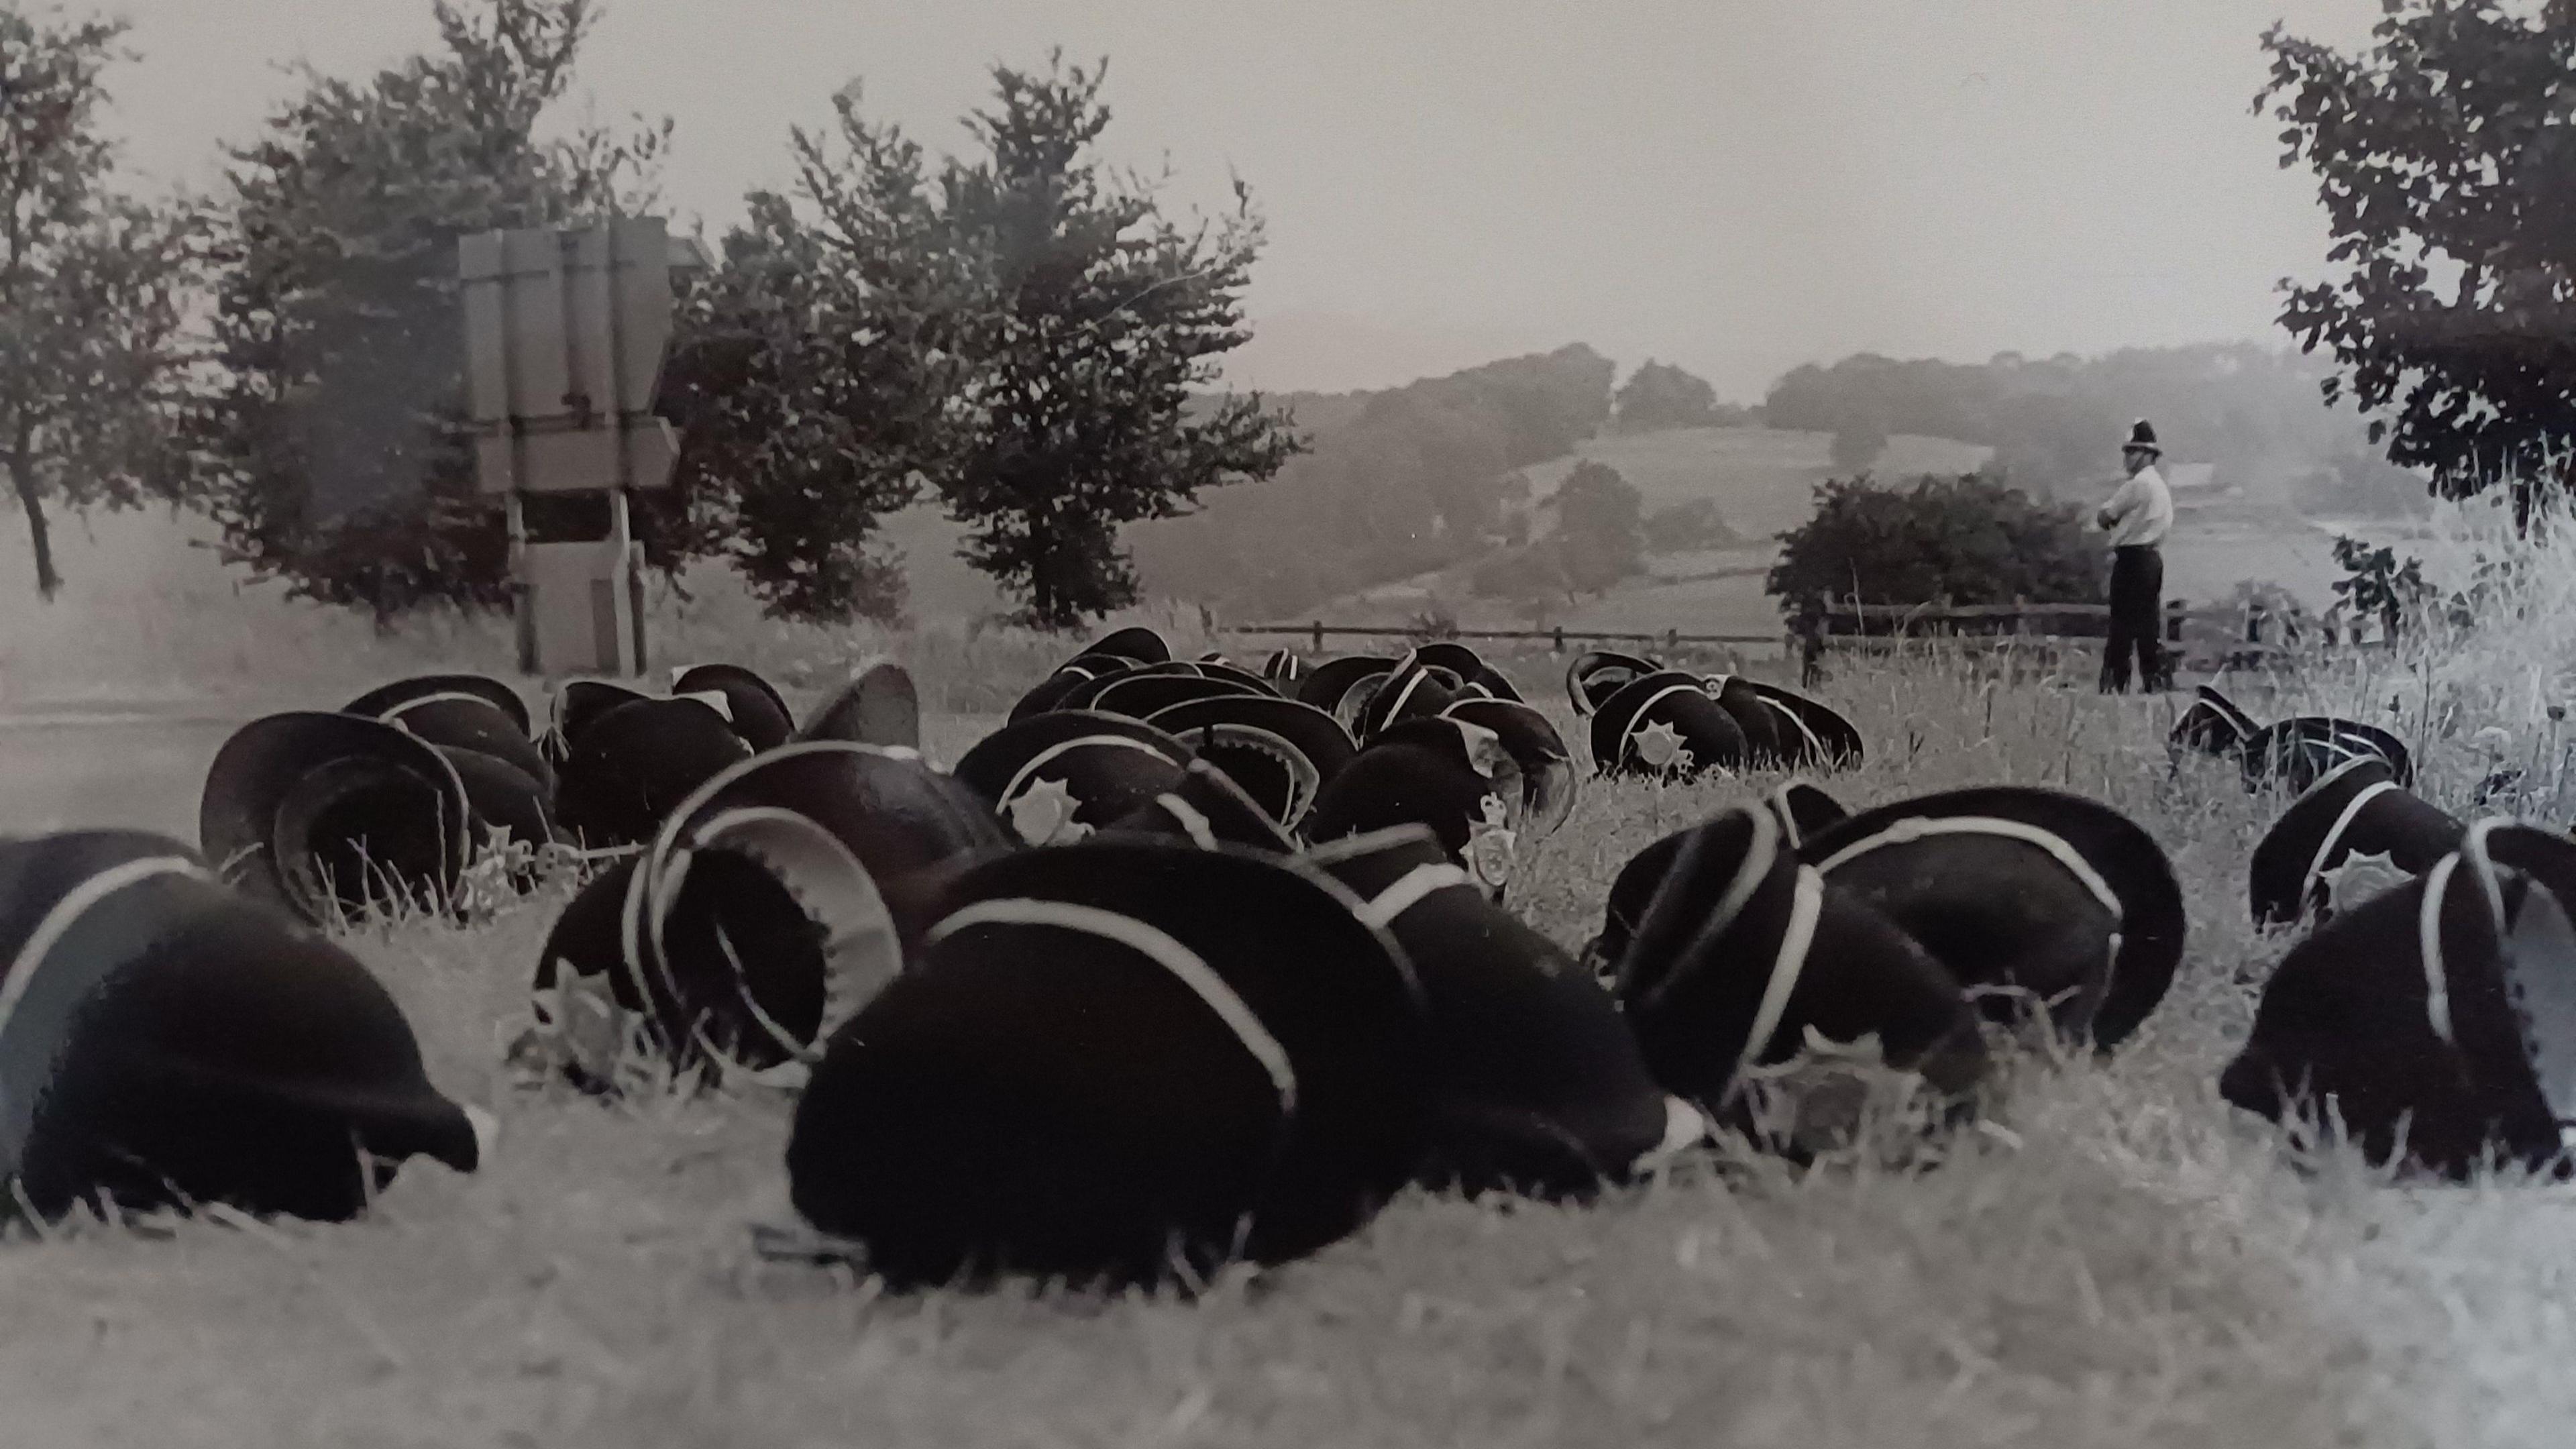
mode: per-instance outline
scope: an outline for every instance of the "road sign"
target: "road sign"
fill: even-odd
[[[633,674],[644,669],[640,547],[631,536],[628,490],[668,487],[677,452],[676,437],[652,408],[672,325],[672,273],[709,263],[694,242],[670,237],[662,218],[621,218],[589,228],[491,231],[459,239],[469,407],[481,489],[508,502],[522,669],[531,674],[570,671]],[[611,502],[611,534],[599,540],[530,541],[520,507],[526,494],[605,493]]]
[[[469,399],[482,489],[489,494],[666,487],[677,449],[669,426],[650,411],[671,329],[673,270],[706,264],[694,242],[669,238],[662,218],[626,218],[588,229],[492,231],[462,238],[459,246],[467,329]]]

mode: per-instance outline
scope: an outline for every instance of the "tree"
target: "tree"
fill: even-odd
[[[961,343],[972,363],[965,399],[973,419],[966,448],[937,482],[950,514],[970,529],[962,555],[1024,598],[1026,617],[1044,627],[1067,627],[1136,599],[1136,578],[1116,536],[1121,523],[1176,516],[1204,487],[1270,475],[1303,446],[1285,418],[1251,394],[1193,404],[1192,389],[1216,382],[1216,357],[1246,341],[1241,296],[1264,235],[1247,187],[1236,181],[1233,209],[1217,224],[1184,229],[1163,216],[1150,183],[1108,172],[1093,150],[1111,115],[1098,98],[1106,66],[1065,68],[1058,55],[1041,75],[995,66],[996,108],[972,114],[967,126],[988,154],[972,163],[950,160],[939,179],[947,236],[979,270],[986,303],[970,319]]]
[[[773,614],[807,620],[894,619],[905,601],[899,561],[878,547],[879,520],[917,500],[925,475],[938,472],[960,447],[957,397],[966,380],[958,343],[974,300],[959,252],[945,244],[918,148],[893,127],[873,127],[859,116],[854,88],[835,98],[841,149],[798,128],[792,138],[800,180],[792,194],[754,191],[747,222],[724,238],[724,265],[686,299],[664,384],[683,431],[682,481],[712,523],[709,547],[723,552]]]
[[[45,506],[124,508],[175,488],[172,408],[183,379],[182,301],[192,265],[193,222],[183,207],[155,207],[109,190],[119,151],[100,130],[104,69],[130,55],[119,47],[125,23],[99,20],[41,25],[13,6],[0,9],[0,456],[29,527],[38,594],[50,602],[62,585]]]
[[[2332,544],[2333,558],[2346,575],[2331,584],[2339,610],[2348,610],[2355,620],[2376,617],[2385,631],[2394,636],[2411,617],[2438,597],[2439,590],[2422,576],[2420,560],[2410,556],[2401,565],[2393,549],[2385,546],[2374,549],[2354,537],[2338,534]]]
[[[534,135],[542,114],[564,94],[593,17],[590,0],[435,0],[441,46],[358,84],[305,72],[306,91],[270,117],[262,140],[230,149],[229,194],[220,223],[214,341],[225,379],[193,408],[188,425],[201,480],[229,556],[260,575],[288,577],[295,595],[372,610],[380,622],[424,602],[496,607],[508,601],[507,546],[499,508],[478,494],[465,421],[457,238],[488,229],[571,225],[650,204],[648,177],[668,141],[669,121],[621,135],[590,126],[552,144]],[[637,519],[650,558],[668,567],[693,538],[674,503],[647,500]],[[531,531],[546,531],[550,509],[531,512]]]
[[[1644,537],[1650,552],[1673,553],[1727,547],[1744,542],[1725,522],[1715,499],[1704,495],[1653,511],[1644,519]]]
[[[2284,167],[2304,161],[2317,175],[2341,277],[2286,290],[2280,321],[2308,350],[2329,349],[2340,370],[2324,384],[2329,400],[2347,392],[2373,416],[2370,435],[2396,465],[2429,469],[2442,496],[2467,497],[2509,479],[2518,522],[2526,526],[2542,489],[2567,485],[2567,455],[2576,444],[2576,116],[2568,102],[2576,77],[2576,5],[2557,0],[2529,8],[2484,0],[2391,0],[2367,51],[2351,56],[2274,27],[2263,36],[2272,74],[2254,104],[2283,122]]]
[[[1637,368],[1615,394],[1615,428],[1626,433],[1716,425],[1717,401],[1712,385],[1676,366],[1648,360]]]
[[[2106,570],[2098,541],[2087,536],[2077,507],[2046,507],[1990,476],[1971,474],[1948,479],[1926,476],[1905,487],[1879,486],[1866,477],[1820,483],[1814,513],[1801,527],[1779,535],[1783,548],[1764,585],[1793,618],[1813,618],[1829,599],[1855,597],[1870,603],[2102,602]]]
[[[1550,541],[1570,594],[1577,590],[1601,592],[1642,570],[1644,546],[1643,503],[1640,493],[1613,468],[1587,460],[1576,465],[1551,500],[1558,522]]]

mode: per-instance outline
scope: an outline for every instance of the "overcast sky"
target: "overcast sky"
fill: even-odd
[[[1036,64],[1059,43],[1073,59],[1109,56],[1112,154],[1175,168],[1180,202],[1221,200],[1229,167],[1249,182],[1271,225],[1249,302],[1259,335],[1228,368],[1238,382],[1272,388],[1366,388],[1580,340],[1631,366],[1649,356],[1681,363],[1749,402],[1783,369],[1860,350],[1955,359],[2235,338],[2275,339],[2276,282],[2321,272],[2325,237],[2308,175],[2279,169],[2278,126],[2249,109],[2266,70],[2257,39],[2271,21],[2345,45],[2364,39],[2378,0],[1261,0],[608,0],[573,104],[677,118],[670,209],[721,228],[747,187],[784,181],[787,128],[827,120],[833,89],[861,78],[871,113],[898,120],[936,151],[961,142],[955,118],[987,96],[989,63]],[[133,163],[159,178],[212,181],[214,141],[245,138],[294,84],[275,63],[295,59],[358,76],[433,39],[428,0],[105,0],[132,21],[143,61],[113,74]]]

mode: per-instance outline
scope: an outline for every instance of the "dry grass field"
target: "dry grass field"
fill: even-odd
[[[71,1226],[0,1250],[0,1444],[94,1446],[565,1446],[1276,1445],[2168,1446],[2565,1445],[2576,1417],[2576,1193],[2509,1182],[2440,1189],[2388,1185],[2331,1150],[2295,1168],[2275,1133],[2231,1115],[2213,1086],[2283,945],[2248,928],[2243,866],[2276,806],[2214,769],[2169,774],[2161,742],[2180,697],[2103,699],[2085,678],[1999,680],[1955,655],[1856,665],[1819,688],[1868,732],[1871,762],[1831,784],[1851,805],[1977,781],[2061,785],[2122,805],[2166,844],[2191,901],[2189,955],[2173,994],[2131,1047],[2110,1063],[2026,1063],[1989,1126],[1905,1167],[1858,1156],[1800,1171],[1729,1148],[1686,1163],[1667,1180],[1578,1210],[1409,1195],[1354,1238],[1273,1273],[1229,1277],[1198,1301],[1021,1293],[891,1299],[848,1272],[763,1259],[751,1227],[782,1218],[786,1099],[757,1089],[609,1108],[511,1085],[498,1064],[563,884],[472,931],[395,924],[348,938],[411,1011],[440,1086],[502,1118],[497,1156],[471,1178],[416,1164],[355,1224],[202,1220]],[[2456,808],[2497,757],[2540,765],[2534,815],[2567,821],[2548,708],[2576,692],[2576,547],[2531,551],[2522,592],[2472,633],[2335,662],[2242,691],[2258,715],[2322,706],[2393,721],[2420,744],[2424,793]],[[1594,930],[1605,883],[1633,849],[1769,782],[1755,778],[1676,788],[1591,785],[1562,830],[1524,854],[1516,907],[1569,947]],[[930,752],[950,760],[1050,658],[1035,640],[905,641],[940,712]],[[692,642],[817,682],[866,645],[732,621]],[[364,639],[345,663],[382,678],[420,642]],[[1511,666],[1561,716],[1560,660],[1537,654]],[[338,686],[319,659],[262,694],[319,696]]]

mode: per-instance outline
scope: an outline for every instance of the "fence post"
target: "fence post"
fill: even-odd
[[[1324,626],[1319,619],[1312,622],[1312,648],[1315,653],[1322,654],[1324,647]]]

